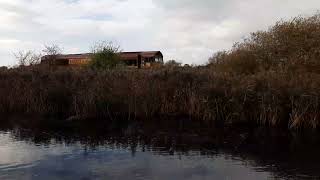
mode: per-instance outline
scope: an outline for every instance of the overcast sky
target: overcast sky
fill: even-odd
[[[205,63],[210,55],[216,51],[230,48],[234,42],[239,41],[251,32],[266,29],[278,20],[290,18],[299,15],[312,15],[320,9],[320,0],[190,0],[0,0],[0,65],[14,65],[13,52],[20,50],[33,50],[40,51],[44,44],[57,44],[64,48],[64,53],[78,53],[89,52],[94,42],[102,40],[113,41],[121,46],[124,51],[161,50],[164,54],[165,60],[174,59],[184,63],[195,64]]]

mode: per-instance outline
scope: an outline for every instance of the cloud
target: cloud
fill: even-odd
[[[101,0],[82,0],[74,1],[54,0],[50,1],[36,0],[32,1],[28,0],[12,1],[0,0],[0,22],[1,26],[0,31],[0,40],[13,39],[17,39],[23,44],[25,49],[41,49],[43,44],[52,43],[56,43],[65,47],[66,53],[72,52],[76,49],[82,52],[88,51],[93,43],[98,40],[112,40],[120,43],[127,42],[126,40],[139,34],[143,35],[144,28],[148,22],[148,14],[152,10],[153,6],[151,1],[141,0],[142,6],[133,0],[124,1],[114,0],[103,1]],[[17,44],[17,46],[6,46],[2,48],[0,56],[4,56],[8,57],[11,53],[22,46]],[[1,65],[8,65],[12,61],[3,58],[0,62]],[[128,42],[128,44],[136,44],[136,42]],[[123,44],[124,47],[130,47],[130,45]],[[25,44],[33,44],[31,47]]]
[[[234,42],[239,41],[250,32],[267,28],[278,20],[290,18],[299,15],[309,15],[316,12],[320,5],[320,0],[309,0],[305,2],[298,0],[263,0],[259,1],[251,0],[202,0],[198,1],[186,0],[96,0],[0,0],[0,37],[1,47],[0,54],[1,58],[0,65],[11,65],[13,60],[11,56],[12,52],[19,49],[41,50],[43,44],[56,43],[64,47],[66,53],[87,52],[95,41],[102,40],[109,40],[116,41],[126,51],[145,50],[162,50],[166,59],[174,59],[188,63],[204,63],[211,54],[216,51],[230,48]]]
[[[166,0],[154,0],[155,4],[159,7],[164,15],[159,21],[161,30],[156,38],[155,42],[157,47],[169,47],[168,53],[171,58],[175,58],[181,60],[186,63],[204,63],[211,54],[216,51],[231,48],[234,42],[240,41],[251,32],[259,30],[264,30],[276,22],[282,19],[288,19],[295,16],[302,15],[309,15],[315,13],[320,6],[320,2],[315,0],[311,0],[306,3],[298,0],[265,0],[261,1],[249,0],[237,1],[239,0],[203,0],[199,1],[185,0],[178,0],[174,1]]]

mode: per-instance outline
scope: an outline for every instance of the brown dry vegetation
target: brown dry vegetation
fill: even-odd
[[[85,117],[99,117],[115,119],[125,117],[130,119],[139,118],[145,118],[150,119],[161,116],[186,116],[209,123],[219,124],[250,123],[272,126],[287,126],[291,128],[307,127],[318,128],[320,121],[320,100],[320,75],[312,73],[295,75],[282,72],[261,72],[253,75],[217,73],[208,68],[166,69],[154,71],[115,70],[104,72],[96,72],[84,69],[70,70],[61,69],[53,70],[38,68],[18,69],[7,70],[0,73],[0,111],[4,114],[13,113],[24,114],[55,115]]]
[[[311,17],[298,17],[288,21],[281,21],[267,31],[260,31],[253,33],[241,43],[236,43],[230,51],[224,51],[214,54],[209,60],[212,66],[218,71],[237,73],[253,74],[258,72],[271,70],[276,71],[285,71],[289,73],[308,73],[312,72],[316,73],[320,73],[320,14],[317,14]]]
[[[320,122],[320,17],[317,15],[309,18],[296,18],[288,22],[279,22],[268,31],[254,33],[245,41],[234,46],[232,50],[225,52],[220,52],[211,58],[208,67],[168,68],[153,70],[129,70],[121,69],[101,71],[96,71],[88,69],[76,69],[35,67],[10,69],[4,69],[0,71],[0,114],[19,114],[60,115],[64,117],[97,117],[115,120],[120,118],[135,119],[154,119],[158,117],[189,117],[213,125],[230,125],[239,123],[293,128],[319,128]]]

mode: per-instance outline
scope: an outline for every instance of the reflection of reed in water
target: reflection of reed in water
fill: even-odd
[[[254,167],[259,171],[265,171],[274,173],[275,177],[287,177],[298,178],[303,175],[310,175],[316,177],[320,177],[320,170],[318,164],[320,157],[317,155],[320,149],[319,140],[316,135],[303,135],[299,134],[285,135],[281,132],[257,129],[253,131],[239,130],[228,130],[228,133],[221,131],[214,134],[211,132],[202,132],[202,135],[195,133],[186,132],[175,129],[146,129],[134,125],[112,131],[103,131],[92,134],[87,132],[78,132],[74,134],[64,134],[43,132],[31,131],[20,129],[11,130],[12,135],[18,140],[48,146],[53,143],[70,145],[79,144],[90,152],[102,148],[107,148],[111,150],[130,150],[133,157],[138,152],[150,152],[156,155],[167,156],[201,156],[214,159],[220,154],[225,154],[232,159],[240,160],[244,163]]]

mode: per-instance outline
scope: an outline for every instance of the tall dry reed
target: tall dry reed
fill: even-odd
[[[285,126],[291,128],[318,128],[320,121],[319,102],[320,92],[320,74],[313,73],[299,74],[294,75],[286,73],[267,71],[252,75],[224,73],[217,73],[208,68],[176,68],[153,70],[113,70],[97,72],[87,69],[58,69],[54,70],[35,67],[31,68],[6,70],[0,72],[0,110],[2,114],[29,114],[50,115],[68,117],[98,117],[116,120],[118,118],[127,118],[132,120],[138,118],[151,119],[159,117],[188,117],[212,124],[221,125],[244,123],[272,126]]]

